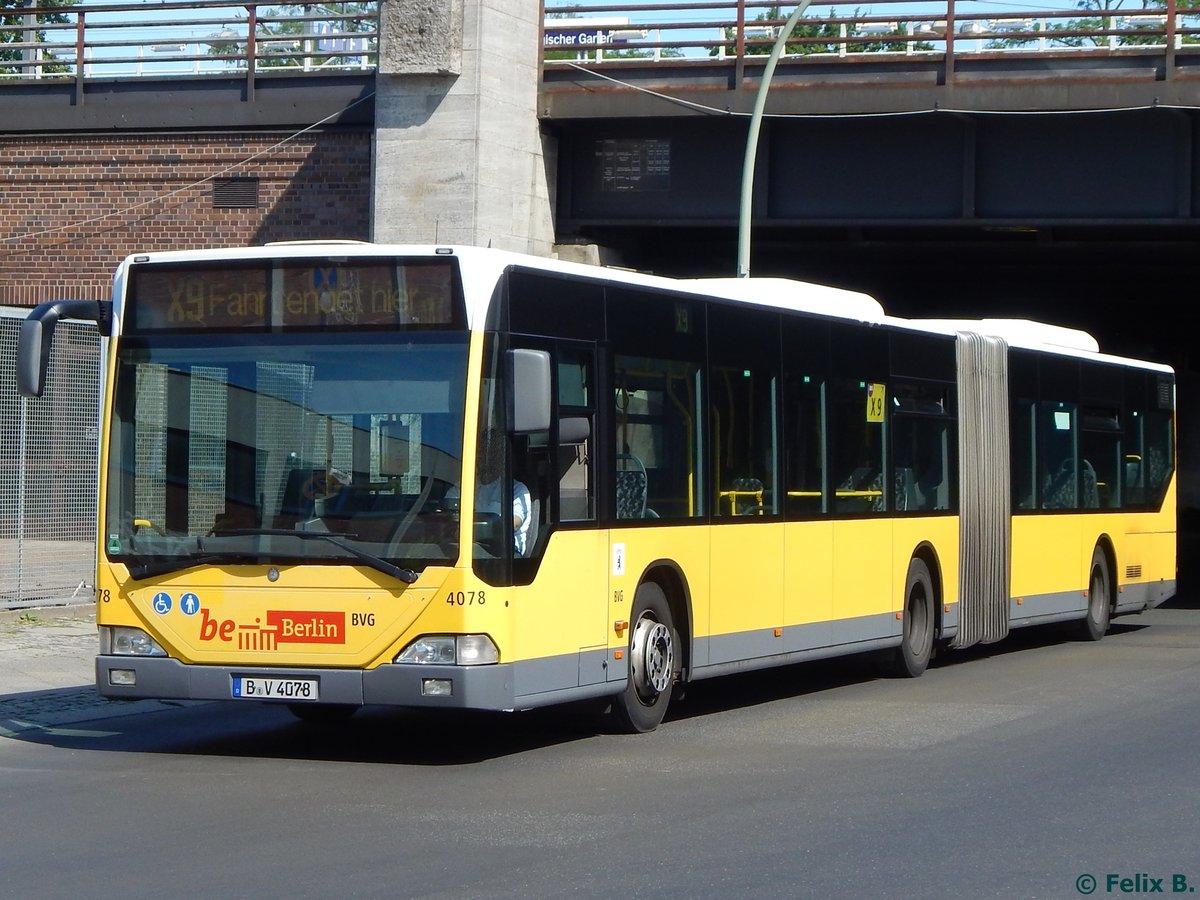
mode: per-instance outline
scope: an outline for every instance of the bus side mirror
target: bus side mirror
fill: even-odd
[[[513,349],[508,352],[512,405],[509,419],[512,433],[523,434],[548,430],[550,426],[551,410],[551,378],[550,355],[545,351],[526,349]]]
[[[40,397],[44,389],[55,327],[60,318],[72,318],[96,322],[104,336],[109,334],[111,318],[111,303],[85,300],[60,300],[46,302],[37,306],[21,324],[19,335],[16,365],[16,381],[18,392],[25,397]]]

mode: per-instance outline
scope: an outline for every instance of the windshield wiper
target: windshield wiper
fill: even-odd
[[[204,554],[199,556],[179,557],[169,557],[141,563],[127,563],[130,577],[136,580],[142,580],[149,577],[166,574],[216,562],[227,562],[241,560],[241,556],[233,557],[223,554]]]
[[[414,583],[418,578],[418,573],[411,569],[397,566],[385,560],[361,550],[342,540],[342,535],[325,532],[298,531],[286,529],[230,529],[213,531],[213,536],[271,536],[294,537],[303,540],[320,540],[328,542],[345,551],[372,568],[408,584]],[[194,562],[188,565],[199,564]]]

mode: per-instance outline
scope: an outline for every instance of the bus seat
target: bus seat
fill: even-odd
[[[618,518],[644,518],[647,514],[647,503],[648,487],[647,474],[643,463],[637,457],[630,454],[618,454],[617,459],[616,486],[616,510]]]
[[[872,493],[873,495],[870,499],[870,509],[875,512],[884,511],[887,507],[886,491],[884,489],[884,473],[880,471],[875,474],[864,490]]]
[[[894,475],[895,508],[899,511],[924,509],[924,499],[918,489],[912,467],[896,467]]]
[[[749,477],[739,477],[732,480],[732,489],[729,493],[731,501],[731,514],[737,516],[763,515],[765,511],[764,494],[764,484],[760,479]]]
[[[1146,470],[1145,475],[1147,488],[1157,490],[1165,486],[1169,470],[1167,458],[1162,449],[1156,446],[1149,446],[1145,452]]]
[[[1061,462],[1055,474],[1046,478],[1043,487],[1043,508],[1052,509],[1064,509],[1071,508],[1075,505],[1076,489],[1076,479],[1074,461],[1068,457]]]
[[[882,508],[882,492],[883,479],[880,471],[868,466],[856,467],[847,477],[837,483],[835,490],[835,509],[839,512],[851,513],[871,511]]]
[[[1082,504],[1084,508],[1099,508],[1100,504],[1097,477],[1095,470],[1091,463],[1085,459],[1082,463]]]

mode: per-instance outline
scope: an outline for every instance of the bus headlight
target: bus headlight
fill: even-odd
[[[462,635],[425,635],[412,642],[394,659],[396,663],[436,664],[443,665],[475,665],[496,664],[499,659],[498,649],[490,638],[483,634]]]
[[[157,642],[141,629],[119,626],[100,626],[101,653],[122,656],[143,656],[164,657],[168,654]]]

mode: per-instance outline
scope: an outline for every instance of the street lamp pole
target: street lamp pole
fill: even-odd
[[[813,0],[802,0],[789,17],[776,39],[763,72],[751,117],[744,159],[739,213],[737,277],[750,277],[750,228],[752,208],[754,173],[761,123],[767,95],[777,62],[797,21]]]

